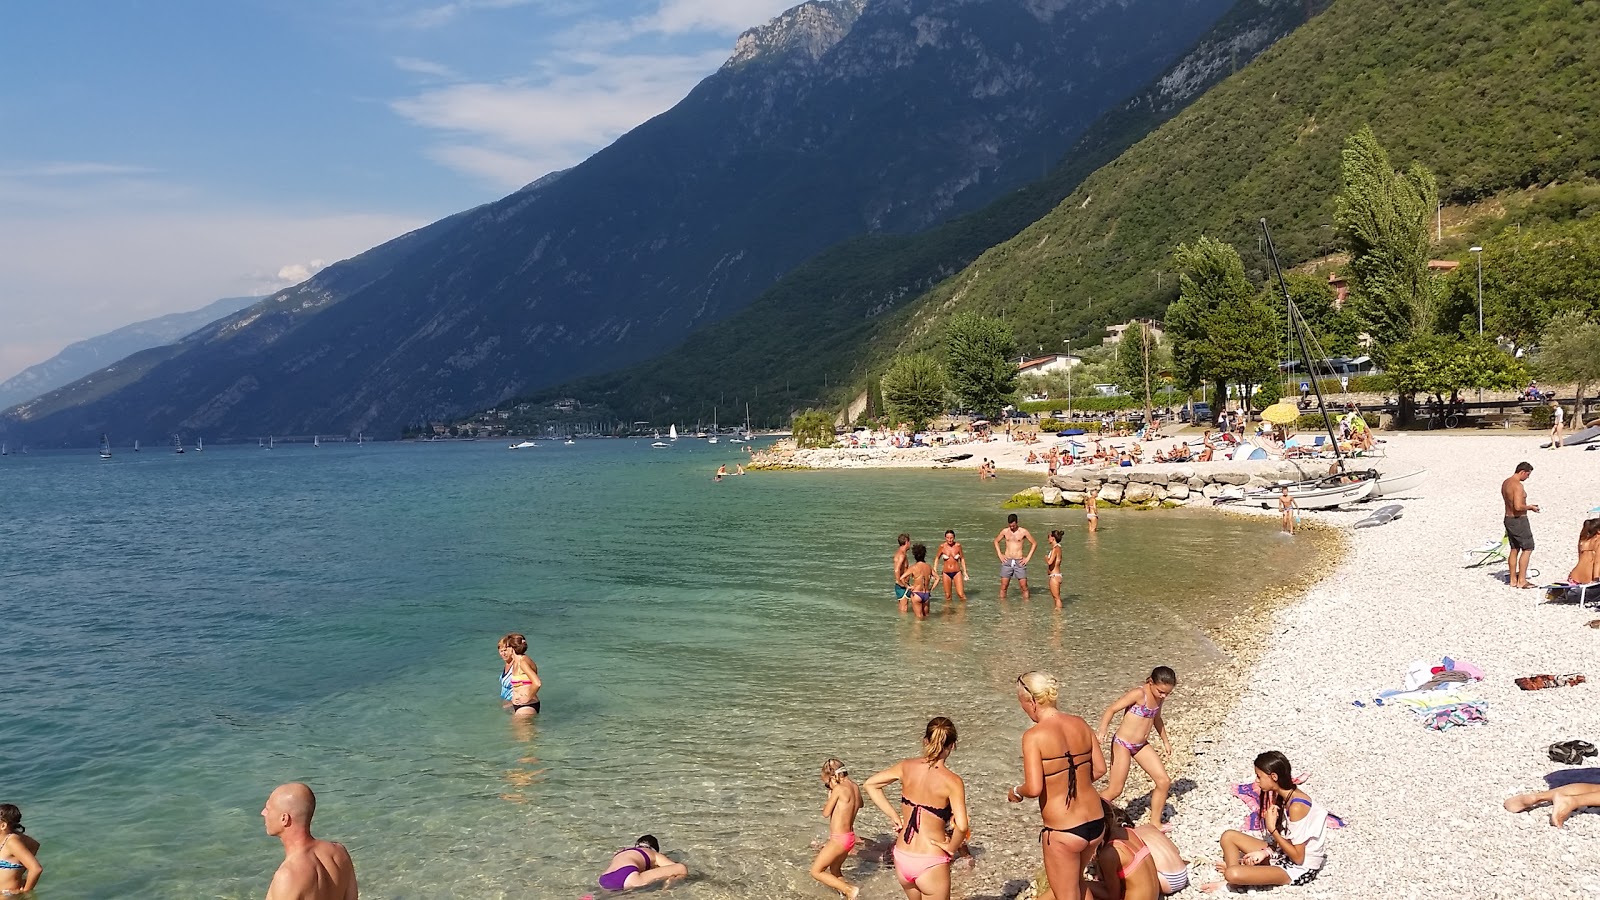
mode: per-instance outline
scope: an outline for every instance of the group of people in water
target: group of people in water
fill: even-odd
[[[947,602],[955,598],[967,601],[965,586],[970,578],[965,551],[954,530],[946,530],[933,563],[928,562],[928,546],[914,542],[908,533],[897,536],[897,548],[892,559],[894,594],[901,612],[909,611],[922,618],[929,614],[935,578],[942,588]],[[1028,578],[1028,567],[1038,547],[1037,539],[1022,525],[1017,514],[1009,514],[1006,526],[993,538],[993,547],[1000,564],[999,599],[1006,600],[1012,581],[1016,581],[1023,600],[1032,599]],[[1064,532],[1060,529],[1049,531],[1047,554],[1045,560],[1048,588],[1057,608],[1062,607],[1062,543]],[[1088,530],[1095,533],[1098,523],[1097,488],[1090,488],[1084,506]]]

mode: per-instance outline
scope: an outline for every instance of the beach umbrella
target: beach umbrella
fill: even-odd
[[[1285,425],[1297,421],[1300,415],[1300,409],[1293,403],[1279,402],[1265,408],[1261,414],[1262,419],[1274,424]]]

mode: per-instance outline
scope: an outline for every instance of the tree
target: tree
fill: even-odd
[[[824,411],[812,409],[799,414],[793,419],[792,430],[796,446],[801,449],[831,447],[835,441],[834,426],[834,418]]]
[[[1553,317],[1571,309],[1600,314],[1600,219],[1590,219],[1569,225],[1506,229],[1483,240],[1482,260],[1484,332],[1510,342],[1514,351],[1536,343]],[[1440,325],[1468,334],[1477,333],[1478,289],[1478,261],[1468,255],[1447,281]]]
[[[1145,323],[1140,322],[1137,328],[1131,327],[1125,330],[1117,345],[1117,382],[1127,393],[1144,397],[1147,420],[1151,414],[1151,391],[1161,386],[1161,373],[1170,368],[1170,360],[1164,344],[1157,340]]]
[[[1350,253],[1351,293],[1380,351],[1434,330],[1442,289],[1427,267],[1431,254],[1430,231],[1437,202],[1437,187],[1433,174],[1419,163],[1397,173],[1369,125],[1349,136],[1342,154],[1343,191],[1335,198],[1335,220],[1338,232]]]
[[[1179,299],[1169,307],[1166,322],[1172,342],[1174,371],[1183,386],[1191,389],[1211,382],[1218,397],[1225,397],[1228,383],[1255,385],[1275,376],[1281,346],[1275,309],[1258,299],[1236,250],[1230,245],[1203,235],[1193,244],[1180,245],[1173,259],[1180,272]]]
[[[1431,393],[1443,397],[1459,389],[1509,390],[1520,386],[1528,376],[1523,365],[1488,338],[1457,339],[1430,333],[1391,347],[1387,372],[1397,391],[1408,397],[1417,393]]]
[[[1016,394],[1017,374],[1015,343],[1010,327],[998,320],[961,312],[953,317],[949,325],[946,342],[948,384],[960,407],[990,417],[998,417],[1003,407],[1012,401]]]
[[[1574,383],[1577,391],[1575,421],[1576,427],[1583,427],[1583,400],[1589,386],[1600,380],[1600,320],[1578,311],[1568,311],[1553,318],[1545,330],[1537,360],[1539,371],[1552,381]]]
[[[937,361],[926,354],[898,356],[881,380],[883,400],[893,421],[910,423],[915,430],[924,430],[930,421],[945,410],[946,384],[945,373]]]

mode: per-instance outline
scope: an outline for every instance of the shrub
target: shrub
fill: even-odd
[[[1551,407],[1547,405],[1537,405],[1530,411],[1530,428],[1534,430],[1549,430],[1553,425],[1554,414]]]
[[[1061,421],[1053,418],[1041,418],[1039,424],[1039,428],[1041,432],[1054,433],[1059,432],[1067,428],[1067,423]]]
[[[835,441],[833,417],[824,411],[808,410],[794,417],[792,429],[796,447],[802,449],[831,447]]]

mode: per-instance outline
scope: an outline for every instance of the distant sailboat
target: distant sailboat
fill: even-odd
[[[747,416],[745,425],[743,431],[731,440],[731,443],[748,443],[750,438],[750,419],[748,403],[747,402],[746,407]]]
[[[258,438],[258,449],[266,449],[265,443]]]
[[[181,436],[175,433],[174,438],[174,443],[175,453],[180,454],[186,453],[181,441]]]
[[[140,443],[138,439],[136,439],[133,444],[133,452],[140,452]]]
[[[320,435],[314,435],[313,444],[314,448],[320,448]]]
[[[99,453],[99,457],[104,460],[111,459],[112,455],[110,443],[107,435],[102,433]]]
[[[718,444],[718,436],[717,413],[716,407],[714,407],[714,414],[713,427],[711,431],[711,434],[708,440],[708,444]]]
[[[197,441],[196,452],[203,452],[203,437],[197,437]]]
[[[364,443],[364,434],[358,431],[358,446],[362,446]]]
[[[5,443],[0,443],[0,456],[8,455],[8,447]]]
[[[274,436],[269,436],[267,449],[271,450],[275,450],[275,440]]]
[[[669,425],[669,440],[674,441],[678,440],[678,433],[675,424]]]

